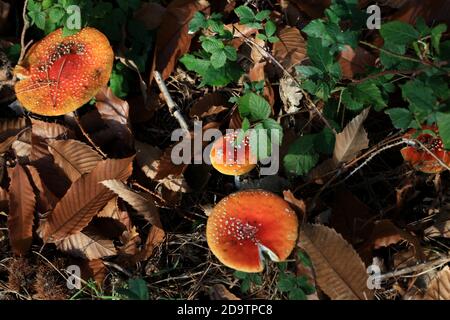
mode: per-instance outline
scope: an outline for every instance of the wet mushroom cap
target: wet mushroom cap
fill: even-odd
[[[261,272],[264,267],[261,250],[268,249],[274,254],[268,254],[272,260],[283,261],[289,256],[295,246],[298,232],[298,218],[287,202],[275,194],[261,190],[247,190],[232,194],[222,199],[213,209],[207,221],[207,242],[214,255],[225,265],[236,270],[247,272]]]
[[[114,54],[109,42],[105,35],[93,28],[85,28],[71,36],[63,37],[62,29],[56,30],[34,45],[27,53],[21,65],[15,68],[15,73],[21,80],[16,84],[15,89],[17,98],[22,105],[31,112],[42,115],[51,116],[62,115],[73,111],[88,102],[98,91],[102,87],[108,83],[113,66]]]
[[[256,157],[252,152],[250,145],[248,135],[241,141],[238,140],[239,130],[238,130],[221,137],[215,141],[211,150],[210,155],[211,164],[212,164],[214,168],[223,174],[237,176],[245,174],[249,172],[255,168],[257,162]]]
[[[446,169],[429,153],[419,147],[411,146],[407,146],[400,151],[405,161],[409,162],[413,167],[415,169],[424,173],[428,173],[432,174],[441,172]],[[416,139],[426,146],[432,153],[446,164],[450,166],[450,161],[449,152],[445,150],[442,141],[438,136],[438,128],[434,125],[432,126],[423,126],[421,130],[428,130],[436,133],[436,136],[426,132],[419,135]],[[407,139],[413,139],[415,134],[417,131],[415,129],[411,129],[403,136]]]

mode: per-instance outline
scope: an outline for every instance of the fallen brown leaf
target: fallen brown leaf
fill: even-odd
[[[434,279],[430,283],[424,297],[425,300],[450,300],[450,268],[447,266],[440,271],[439,271]]]
[[[19,163],[13,168],[8,168],[8,175],[11,181],[9,188],[9,204],[8,225],[10,244],[15,255],[23,255],[27,252],[31,245],[33,235],[32,231],[34,222],[34,214],[36,201],[33,189],[25,170]]]
[[[0,154],[6,152],[17,139],[19,134],[24,131],[27,127],[26,118],[18,118],[5,120],[0,121]]]
[[[288,71],[295,66],[301,63],[306,57],[306,42],[297,28],[293,27],[285,27],[278,32],[277,35],[280,40],[273,45],[272,54]]]
[[[346,79],[354,79],[355,75],[362,74],[367,72],[369,66],[374,66],[375,64],[376,57],[366,50],[361,47],[354,49],[349,46],[346,46],[346,49],[340,53],[338,60],[341,67],[343,77]]]
[[[68,253],[73,256],[82,258],[90,260],[93,260],[115,255],[118,253],[114,245],[112,240],[107,239],[103,239],[96,235],[85,232],[78,232],[55,242],[58,249],[64,252]]]
[[[227,100],[223,94],[216,92],[212,92],[214,93],[209,93],[202,97],[197,101],[195,102],[190,111],[190,117],[197,117],[202,118],[218,114],[229,109],[225,106],[228,104]]]
[[[236,300],[242,300],[228,290],[224,285],[220,284],[216,284],[211,287],[209,292],[209,296],[211,300],[220,300],[224,301],[229,300],[231,301]]]

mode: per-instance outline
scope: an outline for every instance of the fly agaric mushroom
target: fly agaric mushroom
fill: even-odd
[[[400,151],[405,161],[407,161],[412,165],[414,169],[418,170],[424,173],[437,173],[442,172],[445,168],[428,152],[419,146],[407,146]],[[438,135],[438,129],[436,125],[430,126],[422,126],[422,131],[428,130],[434,132],[436,135],[426,132],[419,134],[415,139],[419,141],[433,153],[438,158],[444,163],[448,165],[450,164],[449,152],[445,151],[442,141]],[[409,140],[413,138],[417,131],[412,129],[405,134],[404,138]]]
[[[239,141],[239,129],[226,134],[215,141],[210,152],[210,160],[214,168],[223,174],[228,175],[239,176],[248,173],[256,167],[256,156],[252,153],[248,136],[245,137]]]
[[[207,221],[207,242],[212,252],[224,265],[237,270],[247,272],[260,272],[264,268],[262,252],[266,252],[272,261],[284,261],[290,254],[295,246],[297,237],[298,223],[297,216],[286,201],[274,194],[263,190],[245,190],[230,195],[222,199],[213,209]]]
[[[20,80],[15,87],[16,96],[19,101],[26,109],[37,114],[49,116],[63,115],[75,110],[90,100],[97,93],[99,89],[107,84],[111,74],[113,64],[114,54],[109,42],[105,35],[93,28],[84,28],[75,35],[63,37],[62,29],[56,30],[31,47],[20,66],[15,67],[15,74]]]

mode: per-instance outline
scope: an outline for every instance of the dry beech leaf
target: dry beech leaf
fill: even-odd
[[[96,107],[101,117],[108,127],[111,129],[121,142],[131,146],[132,140],[132,135],[129,124],[129,106],[127,102],[115,96],[111,89],[108,87],[104,87],[96,94]]]
[[[283,107],[284,111],[288,114],[294,113],[300,110],[299,104],[303,98],[303,94],[297,83],[293,79],[289,77],[284,77],[280,79],[279,92],[280,90],[280,97],[283,103]]]
[[[118,247],[118,253],[119,255],[128,256],[134,256],[138,254],[139,253],[139,249],[138,247],[141,243],[141,239],[139,234],[136,229],[136,227],[133,227],[129,230],[125,230],[122,235],[121,234],[120,240],[123,245]]]
[[[174,0],[169,3],[162,18],[162,22],[157,32],[153,64],[153,68],[161,73],[163,80],[167,79],[174,69],[180,57],[188,52],[192,40],[192,36],[189,32],[189,23],[196,12],[205,9],[208,5],[205,1],[195,0]],[[153,81],[151,77],[149,84]],[[153,77],[153,71],[150,75]]]
[[[346,126],[342,132],[336,135],[336,142],[334,151],[333,158],[337,164],[338,164],[352,160],[359,152],[367,148],[369,144],[367,133],[363,127],[363,123],[367,117],[369,113],[369,109],[366,109],[357,116]]]
[[[450,268],[447,266],[440,271],[439,271],[434,279],[430,283],[425,294],[424,300],[450,300]]]
[[[133,190],[127,186],[122,182],[117,180],[105,180],[101,182],[101,183],[110,190],[112,191],[122,199],[133,207],[137,212],[141,216],[154,225],[160,226],[161,224],[159,215],[159,211],[151,197],[137,192]]]
[[[159,226],[155,225],[153,225],[150,229],[149,233],[148,233],[146,241],[142,250],[134,257],[134,261],[144,261],[151,257],[155,249],[164,241],[165,237],[165,233],[163,229]]]
[[[245,42],[245,39],[251,36],[256,33],[257,33],[257,29],[249,27],[249,26],[237,23],[233,24],[231,24],[225,25],[225,29],[233,33],[233,40],[231,41],[231,45],[237,49]]]
[[[284,200],[285,200],[298,212],[302,215],[304,215],[307,213],[307,209],[305,201],[302,199],[297,199],[294,195],[290,190],[284,190],[283,193]]]
[[[132,172],[132,163],[133,157],[122,159],[109,159],[100,161],[94,169],[89,173],[84,175],[79,179],[73,183],[62,199],[58,202],[54,209],[47,219],[40,227],[42,236],[45,242],[55,241],[82,230],[103,207],[114,197],[114,193],[100,183],[101,181],[113,179],[122,180],[126,181]]]
[[[38,212],[43,214],[52,210],[59,199],[46,187],[41,178],[36,168],[30,165],[26,167],[29,173],[31,178],[32,184],[36,190],[36,196],[37,208]]]
[[[190,111],[190,117],[197,117],[202,118],[218,114],[228,109],[226,106],[228,102],[223,94],[216,92],[212,92],[214,93],[209,93],[204,96],[197,101],[195,103],[192,107]]]
[[[58,249],[62,251],[70,254],[73,256],[82,258],[90,260],[98,259],[110,256],[116,255],[117,251],[114,245],[112,240],[102,239],[98,236],[94,234],[90,234],[86,232],[78,232],[55,242]]]
[[[273,45],[272,53],[275,58],[288,70],[297,65],[301,63],[306,57],[306,43],[300,32],[297,28],[293,27],[286,27],[279,31],[277,35],[280,40]]]
[[[117,221],[124,226],[126,230],[130,230],[132,227],[132,223],[129,216],[128,212],[119,205],[119,201],[118,197],[114,197],[116,198],[111,199],[105,206],[97,215],[97,217],[102,218],[109,218]]]
[[[33,135],[37,136],[43,139],[60,139],[75,138],[74,133],[68,128],[60,124],[52,122],[46,122],[39,120],[35,119],[31,119],[32,125],[32,131]]]
[[[216,284],[211,287],[209,294],[210,299],[213,300],[242,300],[239,298],[228,290],[223,284]]]
[[[255,64],[259,62],[264,58],[263,53],[263,51],[265,47],[265,41],[259,38],[255,38],[254,43],[253,45],[252,43],[251,57],[253,61]]]
[[[80,266],[81,272],[81,276],[84,280],[88,281],[90,279],[94,279],[99,287],[101,288],[103,286],[103,282],[106,276],[107,271],[106,267],[104,263],[101,259],[95,259],[93,260],[82,260],[78,265]]]
[[[139,21],[149,30],[153,30],[159,27],[162,21],[166,8],[157,3],[151,2],[149,3],[143,2],[140,7],[134,14],[134,18]]]
[[[436,219],[433,225],[427,228],[424,232],[426,237],[441,237],[450,238],[450,211],[446,211],[448,212],[442,212],[438,214]]]
[[[361,300],[372,299],[373,294],[367,287],[368,274],[366,272],[366,268],[361,259],[351,245],[346,241],[335,230],[322,225],[313,225],[307,224],[300,231],[299,246],[306,251],[312,261],[316,275],[316,281],[319,287],[333,300]]]
[[[346,46],[346,49],[340,53],[338,60],[341,68],[343,77],[346,79],[353,79],[356,75],[360,74],[365,73],[370,66],[374,66],[375,64],[376,57],[366,50],[360,47],[354,49],[350,46]]]
[[[11,181],[9,189],[9,203],[8,226],[10,243],[14,254],[23,255],[27,252],[31,245],[33,233],[32,231],[34,222],[34,214],[36,201],[32,185],[24,168],[19,163],[13,168],[8,168],[8,175]]]
[[[27,127],[26,120],[25,118],[18,118],[5,120],[0,121],[0,154],[6,152],[17,139],[19,134],[24,131]]]
[[[102,158],[96,151],[86,144],[76,140],[55,140],[48,143],[49,152],[53,155],[55,162],[65,173],[69,179],[73,182],[79,179],[82,175],[90,172]]]
[[[143,142],[135,141],[136,153],[136,159],[139,166],[146,176],[151,179],[157,181],[161,183],[168,189],[172,191],[179,192],[188,192],[190,189],[186,182],[182,173],[174,172],[178,174],[178,175],[170,173],[171,167],[166,171],[167,175],[161,179],[157,177],[166,174],[161,172],[161,166],[162,152],[157,148]]]

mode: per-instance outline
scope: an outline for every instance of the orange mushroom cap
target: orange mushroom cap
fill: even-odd
[[[417,148],[413,146],[407,146],[400,151],[405,161],[408,161],[413,167],[415,169],[424,173],[437,173],[442,172],[445,168],[429,153],[419,147]],[[428,130],[436,133],[436,136],[426,132],[419,135],[416,139],[426,146],[434,155],[448,165],[450,165],[450,161],[449,152],[445,150],[442,141],[438,136],[438,129],[436,125],[429,126],[426,125],[422,126],[422,130]],[[412,139],[417,130],[411,129],[403,136],[408,139]]]
[[[257,162],[256,157],[251,150],[248,136],[247,136],[239,142],[238,138],[240,130],[236,130],[221,137],[215,141],[211,150],[210,155],[211,164],[212,164],[214,168],[223,174],[237,176],[245,174],[249,172],[255,168]]]
[[[16,84],[15,89],[17,98],[22,105],[30,111],[40,115],[53,116],[62,115],[73,111],[86,103],[97,93],[99,89],[107,84],[111,74],[113,64],[114,54],[109,42],[105,35],[93,28],[84,28],[75,35],[63,37],[62,29],[56,30],[34,45],[27,53],[21,65],[15,68],[15,73],[21,80]]]
[[[262,252],[267,252],[270,258],[275,261],[284,261],[290,254],[295,246],[298,232],[298,218],[287,202],[275,194],[261,190],[245,190],[230,195],[222,199],[213,209],[207,221],[207,242],[212,252],[224,265],[237,270],[247,272],[260,272],[264,268]]]

